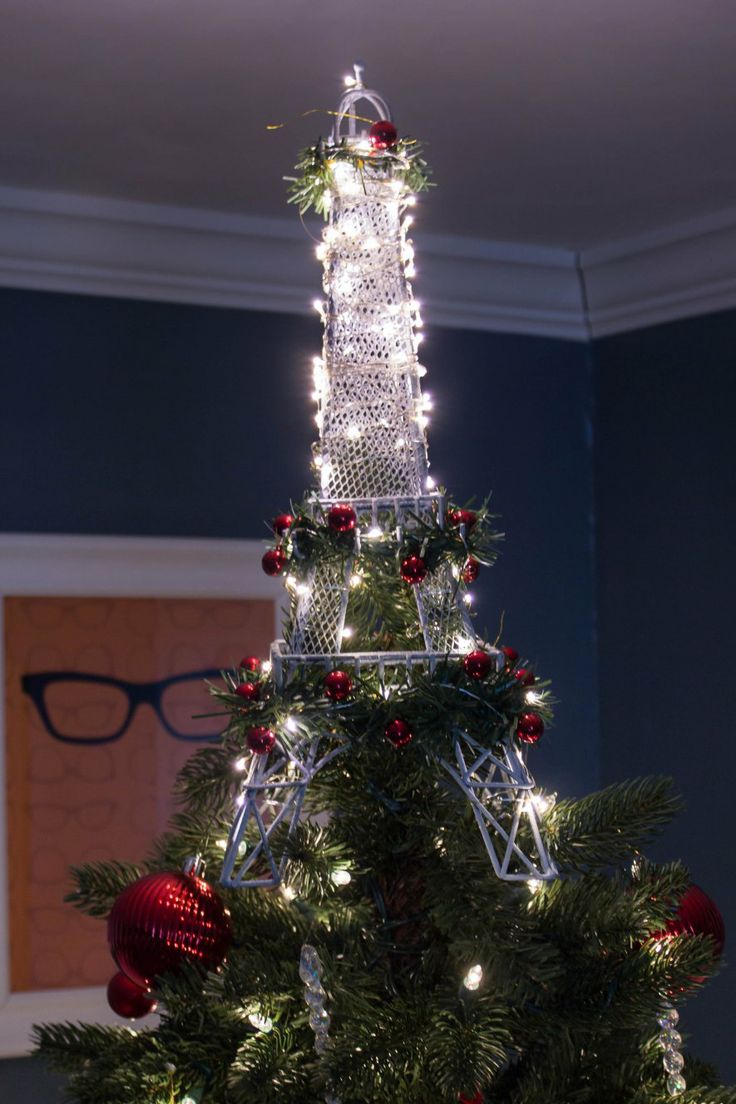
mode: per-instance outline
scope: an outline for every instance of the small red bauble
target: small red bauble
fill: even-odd
[[[329,528],[335,532],[340,533],[349,532],[355,528],[357,520],[357,516],[355,511],[349,504],[336,504],[328,510],[327,519]]]
[[[667,923],[667,933],[674,936],[683,935],[708,935],[712,937],[716,951],[716,958],[721,956],[725,941],[725,927],[722,915],[714,901],[696,884],[691,884],[681,899],[675,917]]]
[[[155,1010],[156,1006],[156,1001],[140,987],[133,982],[122,972],[118,972],[111,979],[107,987],[107,997],[109,1005],[116,1014],[127,1019],[138,1019]]]
[[[535,712],[526,712],[519,718],[516,731],[517,736],[523,743],[534,744],[542,737],[544,730],[544,722],[541,716]]]
[[[135,984],[148,990],[156,976],[177,970],[187,963],[197,964],[208,970],[220,968],[233,938],[229,915],[216,891],[197,875],[174,871],[147,874],[121,892],[109,914],[107,930],[111,952],[119,969]]]
[[[279,536],[283,536],[291,527],[294,521],[294,517],[289,514],[281,514],[273,519],[272,526],[274,533]]]
[[[400,570],[401,578],[407,583],[414,585],[421,583],[427,574],[427,567],[423,558],[413,553],[402,561]]]
[[[265,755],[269,753],[275,744],[276,738],[275,733],[266,726],[259,725],[249,728],[246,734],[246,742],[249,748],[254,754]]]
[[[514,673],[514,679],[523,686],[532,686],[536,681],[536,677],[532,671],[524,668],[518,668]]]
[[[258,657],[252,656],[246,656],[239,661],[239,668],[255,672],[260,670],[261,665],[261,661]]]
[[[505,663],[507,667],[513,667],[518,661],[519,657],[519,653],[515,648],[503,645],[500,650],[505,657]]]
[[[466,562],[462,570],[461,576],[463,583],[470,584],[476,581],[479,575],[480,569],[480,562],[473,557],[469,557]]]
[[[471,677],[477,680],[481,680],[486,678],[490,672],[493,666],[493,660],[491,655],[484,650],[478,649],[469,653],[464,657],[463,666],[466,673]]]
[[[472,529],[477,520],[476,512],[458,508],[454,508],[449,510],[447,515],[450,525],[454,527],[465,525],[468,530]]]
[[[403,719],[395,719],[386,726],[385,733],[386,738],[397,748],[405,746],[413,740],[414,735],[409,726]]]
[[[235,694],[248,701],[254,701],[258,699],[260,694],[260,687],[257,683],[245,682],[238,685],[235,689]]]
[[[398,138],[397,128],[390,120],[379,120],[373,123],[369,130],[369,139],[371,146],[374,150],[385,150],[395,145]]]
[[[262,558],[262,567],[265,573],[270,576],[277,576],[281,574],[286,566],[287,558],[282,549],[276,548],[267,551]]]
[[[346,672],[339,670],[335,670],[328,673],[324,680],[324,687],[326,696],[334,701],[342,701],[349,697],[353,688],[353,684],[350,677]]]
[[[472,1096],[467,1096],[461,1093],[458,1098],[458,1104],[484,1104],[484,1099],[482,1093],[479,1091]]]

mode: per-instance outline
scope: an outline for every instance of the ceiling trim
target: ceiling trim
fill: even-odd
[[[0,186],[0,286],[301,314],[308,313],[319,288],[319,271],[308,239],[318,233],[318,223],[300,224],[298,217],[279,219]],[[570,250],[442,235],[417,235],[418,274],[415,286],[428,320],[435,325],[582,340],[736,305],[736,209],[577,254]]]

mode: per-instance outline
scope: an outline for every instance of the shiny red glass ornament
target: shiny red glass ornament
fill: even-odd
[[[427,566],[423,558],[413,553],[402,561],[400,570],[401,578],[407,583],[414,585],[421,583],[427,574]]]
[[[186,963],[197,964],[208,970],[215,970],[222,965],[231,942],[232,932],[229,915],[216,891],[197,875],[174,871],[150,873],[126,888],[115,901],[109,916],[107,930],[111,952],[119,969],[134,983],[143,989],[149,989],[156,976],[175,971]]]
[[[371,146],[374,150],[384,150],[390,148],[395,145],[398,139],[398,134],[396,126],[390,120],[378,120],[369,128],[369,139]]]
[[[353,687],[353,683],[350,677],[346,672],[339,670],[335,670],[328,673],[324,679],[324,687],[326,696],[334,701],[342,701],[348,698],[352,691]]]
[[[246,656],[239,661],[239,668],[255,672],[260,670],[261,666],[261,661],[258,657],[252,656]]]
[[[249,749],[256,754],[261,755],[265,755],[269,753],[275,744],[276,738],[275,733],[266,726],[259,725],[249,728],[246,733],[246,742]]]
[[[466,561],[461,574],[462,581],[467,584],[470,584],[476,581],[479,575],[480,569],[480,564],[478,560],[473,557],[469,557]]]
[[[258,699],[260,695],[260,686],[256,683],[244,682],[235,687],[235,694],[247,701],[254,701]]]
[[[355,511],[349,504],[336,504],[329,509],[327,516],[328,527],[334,532],[341,533],[349,532],[355,528],[357,520],[357,516]]]
[[[493,665],[493,659],[491,655],[484,650],[478,649],[467,654],[463,660],[463,666],[466,673],[471,677],[477,680],[481,680],[486,678],[492,669]]]
[[[544,722],[541,716],[535,712],[527,712],[521,715],[517,724],[516,734],[520,741],[530,744],[535,744],[542,737],[544,730]]]
[[[519,668],[514,671],[514,679],[523,686],[532,686],[536,681],[536,677],[532,671],[525,668]]]
[[[722,915],[714,901],[697,884],[691,884],[679,902],[676,914],[667,924],[667,933],[674,936],[685,935],[707,935],[712,937],[716,950],[716,958],[721,956],[725,942],[725,927]]]
[[[118,1015],[127,1019],[138,1019],[155,1010],[157,1002],[152,997],[120,971],[113,976],[107,986],[107,999],[112,1010]]]
[[[472,1096],[468,1096],[461,1093],[458,1097],[458,1104],[484,1104],[484,1098],[481,1092],[479,1091]]]
[[[451,508],[447,513],[448,520],[451,526],[456,527],[464,524],[468,530],[472,529],[477,520],[477,516],[474,511],[458,508]]]
[[[519,653],[515,648],[504,645],[500,649],[505,657],[505,665],[510,668],[514,666],[519,661]]]
[[[281,514],[273,519],[272,526],[274,533],[278,536],[282,536],[292,527],[295,518],[289,514]]]
[[[407,722],[401,719],[395,719],[386,726],[385,733],[386,738],[397,748],[405,746],[413,740],[414,736]]]
[[[281,574],[286,566],[287,558],[285,553],[279,548],[269,550],[262,556],[262,567],[265,573],[270,576],[277,576]]]

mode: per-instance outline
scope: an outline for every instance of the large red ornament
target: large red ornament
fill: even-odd
[[[480,564],[478,560],[473,557],[469,557],[465,563],[461,575],[462,581],[467,584],[470,584],[476,581],[479,575],[480,569]]]
[[[515,648],[504,645],[500,649],[505,657],[505,664],[508,669],[512,667],[519,661],[519,652]]]
[[[198,876],[178,871],[150,873],[126,888],[116,900],[108,918],[107,932],[112,955],[118,967],[134,983],[143,989],[149,989],[157,976],[178,970],[186,963],[197,964],[208,970],[215,970],[222,965],[231,942],[232,932],[229,914],[214,889]]]
[[[541,716],[535,712],[526,712],[521,715],[517,724],[516,734],[520,741],[530,744],[535,744],[542,737],[544,730],[544,722]]]
[[[272,527],[275,534],[282,537],[291,527],[294,521],[294,517],[289,514],[281,514],[274,518],[272,523]]]
[[[401,719],[395,719],[386,726],[385,733],[386,738],[397,748],[405,746],[413,740],[414,736],[407,722]]]
[[[260,695],[260,687],[258,683],[245,682],[238,685],[235,689],[235,694],[247,701],[254,701],[258,699]]]
[[[536,677],[531,670],[521,667],[514,671],[514,678],[521,686],[532,686],[536,681]]]
[[[674,936],[685,935],[710,935],[715,945],[716,957],[721,957],[725,941],[725,927],[722,915],[714,901],[696,884],[691,884],[679,902],[676,914],[667,924],[667,933]]]
[[[387,120],[379,120],[373,123],[369,130],[369,139],[371,146],[374,150],[384,150],[390,148],[395,145],[398,139],[398,134],[397,129],[391,121]]]
[[[346,672],[339,670],[330,671],[325,677],[324,682],[325,695],[333,701],[342,701],[348,698],[352,691],[353,687],[352,679]]]
[[[447,511],[448,520],[451,526],[456,527],[461,525],[465,525],[467,530],[472,529],[477,520],[477,516],[474,511],[457,508],[453,508]]]
[[[152,997],[120,971],[113,976],[107,986],[107,997],[109,1005],[116,1014],[127,1019],[138,1019],[155,1010],[156,1002]]]
[[[252,726],[246,733],[246,742],[249,748],[254,754],[265,755],[269,753],[275,744],[276,738],[275,733],[266,726],[260,725]]]
[[[262,559],[262,568],[266,574],[273,577],[281,574],[286,566],[287,559],[286,555],[281,548],[267,550]]]
[[[261,661],[258,657],[252,656],[246,656],[239,661],[239,668],[255,672],[260,670],[261,666]]]
[[[472,678],[478,680],[482,680],[486,678],[490,672],[493,666],[493,658],[489,653],[481,649],[477,649],[469,653],[464,657],[463,666],[466,673]]]
[[[357,517],[355,510],[348,504],[336,504],[329,509],[327,516],[327,522],[330,529],[335,532],[339,533],[343,533],[351,531],[356,527]]]
[[[427,566],[423,558],[415,553],[407,557],[402,561],[400,570],[401,578],[407,583],[414,585],[421,583],[427,574]]]

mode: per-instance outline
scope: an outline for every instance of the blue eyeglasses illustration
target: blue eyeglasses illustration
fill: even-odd
[[[23,675],[21,681],[23,690],[32,700],[47,731],[56,739],[65,743],[96,745],[114,742],[124,736],[139,705],[149,704],[166,731],[177,740],[207,743],[216,740],[227,722],[213,708],[203,680],[220,678],[220,669],[204,669],[150,682],[131,682],[111,677],[72,671],[55,671]]]

